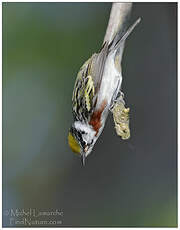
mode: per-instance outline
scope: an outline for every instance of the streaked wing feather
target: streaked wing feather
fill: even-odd
[[[91,58],[86,61],[80,69],[79,73],[78,73],[74,88],[72,99],[72,103],[73,115],[75,120],[81,120],[88,121],[93,111],[94,105],[96,102],[97,97],[103,74],[104,67],[108,50],[108,45],[105,44],[101,50],[99,54],[93,54]]]
[[[105,63],[108,52],[108,45],[109,44],[105,43],[104,44],[99,53],[100,54],[96,54],[96,57],[93,59],[91,67],[90,74],[92,76],[95,88],[95,94],[97,93],[101,84],[104,68]]]

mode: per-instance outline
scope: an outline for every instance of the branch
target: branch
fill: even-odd
[[[131,11],[132,5],[132,3],[113,3],[107,28],[103,43],[106,41],[111,42],[115,35],[118,31],[122,31],[127,23],[127,21],[129,17]]]
[[[126,29],[127,23],[128,20],[131,12],[132,4],[133,3],[113,3],[107,28],[103,43],[106,42],[110,43],[114,38],[114,37],[117,33],[120,34]],[[114,104],[112,111],[113,115],[116,132],[119,137],[120,135],[122,139],[125,140],[130,138],[129,117],[129,108],[125,109],[125,102],[123,99],[122,92],[121,94],[118,98]],[[119,62],[121,62],[124,47],[124,43],[123,41],[121,48],[120,50],[119,48]],[[138,21],[134,24],[135,27]],[[134,27],[132,27],[132,31],[133,29]],[[128,34],[126,35],[124,36],[128,36]]]

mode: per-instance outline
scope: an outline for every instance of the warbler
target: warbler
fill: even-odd
[[[105,41],[102,47],[98,53],[94,53],[82,66],[78,72],[74,87],[72,98],[72,107],[73,117],[74,121],[69,131],[68,137],[68,141],[69,145],[73,152],[77,154],[81,157],[83,165],[85,164],[85,160],[87,156],[92,152],[93,147],[101,133],[104,127],[110,108],[112,109],[114,102],[119,94],[122,80],[121,67],[121,62],[124,45],[126,39],[135,27],[140,21],[140,17],[124,34],[117,32],[112,41]]]

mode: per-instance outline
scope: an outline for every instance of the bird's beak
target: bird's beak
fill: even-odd
[[[82,165],[85,166],[85,161],[86,157],[84,152],[81,156]]]
[[[81,157],[82,165],[85,166],[85,164],[86,154],[89,148],[89,147],[90,146],[86,145],[82,153]]]

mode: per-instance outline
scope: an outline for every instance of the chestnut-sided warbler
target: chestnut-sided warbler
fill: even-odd
[[[117,32],[112,41],[105,41],[101,49],[98,53],[93,54],[83,65],[77,75],[77,79],[76,80],[72,97],[72,108],[74,121],[71,127],[69,132],[68,139],[69,145],[73,152],[77,153],[81,157],[83,165],[85,164],[85,159],[91,152],[94,145],[101,133],[104,127],[106,119],[111,108],[112,109],[114,103],[120,91],[122,79],[121,70],[121,62],[124,45],[126,39],[138,23],[140,22],[140,17],[124,34]]]

